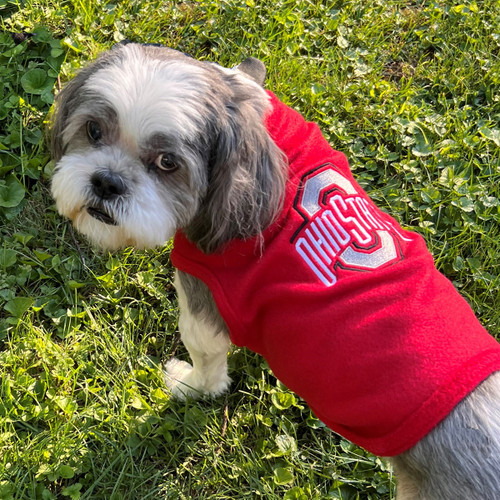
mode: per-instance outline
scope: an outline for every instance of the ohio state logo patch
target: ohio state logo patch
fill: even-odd
[[[359,193],[355,185],[332,164],[328,163],[309,172],[302,177],[294,204],[294,208],[305,221],[295,233],[291,241],[300,257],[325,286],[330,287],[336,283],[342,270],[361,271],[371,271],[394,263],[402,259],[401,241],[412,241],[405,237],[389,218],[384,218],[382,214],[365,194]]]

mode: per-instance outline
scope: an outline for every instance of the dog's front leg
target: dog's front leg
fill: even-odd
[[[178,324],[182,340],[190,355],[193,364],[173,358],[166,363],[165,370],[165,379],[167,386],[175,397],[182,399],[189,397],[195,398],[205,394],[215,396],[220,394],[227,390],[230,382],[227,372],[227,356],[230,343],[227,328],[219,314],[208,288],[199,280],[185,273],[177,271],[174,282],[178,295],[180,314]]]

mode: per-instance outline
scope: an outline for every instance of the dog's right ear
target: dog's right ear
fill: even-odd
[[[102,54],[92,63],[88,66],[80,70],[74,78],[68,82],[60,92],[55,96],[54,111],[49,128],[49,145],[51,156],[57,163],[65,152],[65,145],[63,139],[65,129],[66,130],[71,113],[80,106],[85,97],[81,91],[82,87],[89,78],[96,72],[122,57],[120,47]]]
[[[262,87],[264,86],[267,71],[263,62],[253,57],[249,57],[234,68],[249,77]]]

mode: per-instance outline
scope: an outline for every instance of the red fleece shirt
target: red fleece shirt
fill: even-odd
[[[221,252],[206,255],[187,240],[182,232],[177,232],[171,257],[176,267],[201,279],[209,286],[218,308],[228,327],[232,342],[263,354],[277,378],[307,401],[314,413],[330,428],[373,453],[389,457],[406,451],[430,431],[470,392],[494,371],[500,370],[500,345],[478,322],[469,306],[444,276],[438,272],[422,238],[418,234],[403,230],[393,218],[378,209],[352,177],[346,157],[330,147],[315,124],[309,123],[268,92],[273,110],[267,115],[266,126],[271,136],[289,160],[289,173],[284,208],[277,221],[264,232],[264,243],[261,248],[256,239],[231,241]]]

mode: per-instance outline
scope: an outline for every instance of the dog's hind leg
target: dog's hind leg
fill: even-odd
[[[410,450],[392,459],[398,478],[397,500],[496,500],[500,499],[500,371],[491,376],[457,406],[450,415],[429,434]]]
[[[195,398],[205,394],[215,396],[226,391],[230,383],[230,379],[227,373],[227,356],[230,343],[226,325],[220,316],[208,288],[199,280],[185,273],[177,271],[175,281],[180,309],[179,326],[181,338],[191,357],[192,364],[173,358],[166,363],[165,370],[165,379],[167,386],[175,397],[182,399],[189,397]]]

